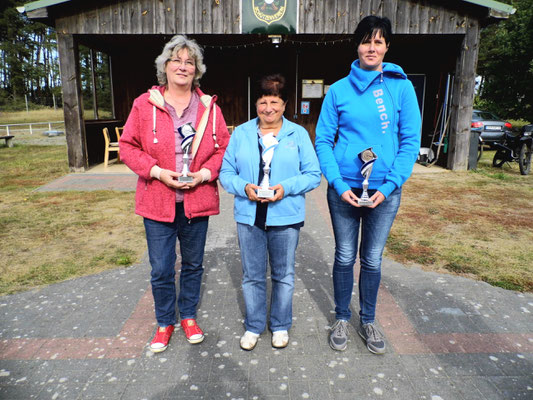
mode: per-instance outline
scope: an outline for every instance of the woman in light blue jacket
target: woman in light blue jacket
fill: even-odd
[[[254,348],[261,333],[265,330],[267,323],[267,296],[266,283],[267,261],[270,261],[272,285],[270,316],[270,329],[272,333],[272,346],[276,348],[287,347],[289,339],[288,332],[292,323],[292,300],[294,288],[294,273],[295,253],[299,237],[299,231],[303,224],[305,216],[305,193],[317,187],[321,176],[318,161],[307,131],[302,127],[287,120],[283,116],[287,99],[285,80],[281,75],[271,75],[261,79],[256,105],[258,117],[238,126],[233,133],[226,151],[219,177],[222,186],[230,193],[235,195],[234,210],[243,270],[243,294],[246,307],[245,332],[240,341],[241,349],[250,350]]]

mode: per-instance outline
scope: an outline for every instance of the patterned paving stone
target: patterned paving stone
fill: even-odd
[[[357,334],[357,286],[354,287],[353,317],[349,327],[349,346],[345,352],[334,352],[328,346],[328,330],[334,319],[331,276],[334,244],[325,197],[325,187],[308,195],[307,218],[301,233],[297,259],[292,328],[288,348],[279,350],[271,348],[269,330],[263,333],[255,350],[249,353],[240,349],[239,338],[243,331],[244,306],[241,289],[241,266],[232,212],[232,198],[222,191],[221,215],[211,218],[205,257],[205,273],[197,319],[207,335],[204,343],[191,346],[178,326],[166,352],[154,355],[146,347],[155,329],[147,259],[134,266],[68,281],[41,289],[0,298],[0,399],[17,399],[351,399],[456,400],[533,399],[533,296],[495,288],[481,282],[406,267],[384,258],[382,287],[378,301],[378,321],[387,336],[388,352],[383,357],[370,354]],[[85,183],[90,190],[97,183],[89,178]]]

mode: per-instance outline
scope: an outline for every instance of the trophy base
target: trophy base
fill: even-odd
[[[358,202],[359,205],[362,206],[371,206],[373,205],[373,201],[369,199],[359,199]]]
[[[182,176],[178,177],[178,182],[183,183],[189,183],[194,181],[193,177],[189,176]]]
[[[266,189],[260,188],[257,191],[257,196],[261,198],[272,198],[274,195],[274,190],[270,189]]]

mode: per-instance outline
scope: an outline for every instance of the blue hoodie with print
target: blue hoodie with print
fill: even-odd
[[[329,183],[339,195],[352,188],[361,188],[363,180],[360,170],[362,164],[357,154],[370,147],[378,157],[374,164],[369,181],[369,189],[377,189],[386,197],[407,180],[411,173],[420,148],[421,116],[414,87],[400,66],[390,63],[382,63],[382,71],[369,71],[360,68],[359,59],[352,63],[350,75],[332,84],[324,100],[316,129],[315,146],[322,171]]]

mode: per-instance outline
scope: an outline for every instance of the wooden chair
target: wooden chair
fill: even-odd
[[[103,129],[103,133],[105,141],[104,167],[108,167],[109,156],[109,152],[112,151],[116,151],[117,153],[117,161],[120,161],[119,145],[118,141],[119,139],[118,138],[116,142],[110,142],[109,131],[107,127]]]
[[[233,125],[228,125],[227,128],[229,132],[230,136],[232,134],[235,128],[235,126]]]
[[[123,127],[115,127],[115,131],[117,136],[117,143],[120,139],[120,137],[122,133],[123,129]]]

